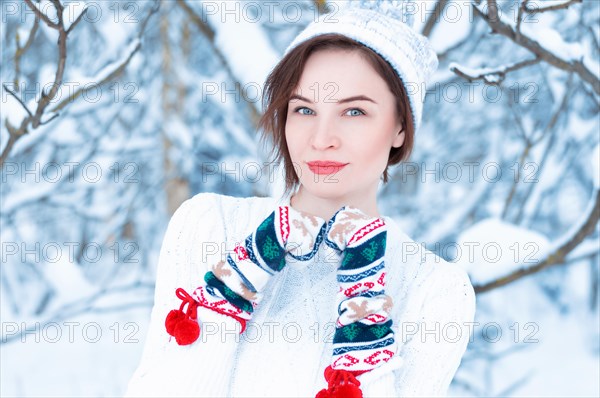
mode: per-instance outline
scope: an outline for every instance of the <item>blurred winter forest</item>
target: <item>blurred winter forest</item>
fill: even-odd
[[[158,253],[169,218],[184,200],[202,191],[241,196],[279,195],[282,187],[282,171],[269,163],[268,149],[259,145],[257,128],[264,80],[294,36],[316,16],[345,7],[345,1],[70,1],[1,1],[2,85],[0,149],[1,179],[1,388],[1,396],[121,396],[140,358],[151,309]],[[380,211],[396,219],[409,236],[441,257],[467,269],[477,292],[477,314],[471,342],[449,391],[452,396],[600,396],[599,254],[599,197],[600,2],[595,0],[528,1],[524,0],[435,0],[403,2],[408,20],[431,40],[441,63],[427,91],[424,119],[411,159],[392,170],[391,182],[380,190]]]

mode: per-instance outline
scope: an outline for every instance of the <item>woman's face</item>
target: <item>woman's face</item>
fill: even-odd
[[[300,190],[304,190],[303,195],[354,205],[368,201],[374,203],[380,178],[386,167],[391,147],[402,147],[405,135],[396,114],[396,101],[387,84],[357,51],[321,50],[311,55],[307,61],[298,85],[289,102],[285,132],[290,155],[301,184]],[[333,167],[321,162],[329,162],[338,162]]]

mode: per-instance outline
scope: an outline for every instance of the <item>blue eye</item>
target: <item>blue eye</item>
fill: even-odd
[[[366,114],[361,109],[357,108],[353,108],[348,111],[357,111],[361,113],[357,114],[351,115],[353,116],[357,116]]]
[[[294,110],[295,113],[300,113],[302,115],[309,115],[306,113],[299,112],[300,110],[304,110],[304,109],[308,110],[312,112],[309,108],[303,107],[299,107]]]

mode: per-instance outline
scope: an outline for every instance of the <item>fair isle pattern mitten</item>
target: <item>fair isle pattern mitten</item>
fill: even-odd
[[[370,217],[355,208],[343,207],[329,220],[325,244],[344,254],[337,272],[339,290],[337,294],[338,314],[333,342],[333,356],[331,365],[325,370],[325,377],[328,382],[328,388],[322,390],[317,394],[317,398],[349,397],[362,397],[357,376],[374,369],[391,359],[395,355],[396,349],[392,321],[389,316],[393,304],[391,297],[385,294],[385,267],[384,258],[386,246],[387,230],[384,220]]]
[[[319,218],[296,210],[288,206],[280,206],[269,215],[243,242],[236,245],[233,254],[228,254],[225,261],[218,262],[204,277],[205,285],[195,289],[191,296],[181,288],[177,289],[176,294],[182,301],[180,309],[171,311],[168,315],[165,324],[168,333],[174,337],[179,345],[192,344],[199,336],[200,330],[197,317],[197,307],[203,307],[237,320],[242,325],[241,332],[245,330],[246,321],[250,320],[254,309],[261,300],[261,293],[272,276],[282,270],[286,264],[286,255],[300,261],[308,261],[315,255],[323,238],[326,226],[325,221]],[[186,313],[182,310],[187,303],[188,307]]]

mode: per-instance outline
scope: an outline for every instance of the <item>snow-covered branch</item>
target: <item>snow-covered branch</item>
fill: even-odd
[[[539,63],[542,59],[536,56],[536,58],[494,68],[483,68],[473,69],[460,65],[457,63],[451,63],[449,66],[449,70],[471,82],[478,80],[483,80],[486,84],[493,85],[500,85],[505,79],[507,74],[514,71]]]
[[[42,119],[43,114],[50,102],[56,95],[63,80],[66,62],[67,52],[67,37],[70,30],[66,31],[63,20],[63,5],[57,0],[52,2],[57,12],[58,22],[51,21],[49,17],[38,9],[31,0],[25,0],[26,4],[32,9],[34,13],[46,23],[49,27],[58,31],[58,61],[54,79],[52,86],[48,93],[43,91],[35,112],[33,115],[22,101],[18,101],[23,105],[27,111],[28,115],[22,122],[18,128],[12,125],[6,117],[5,124],[9,133],[9,139],[0,156],[0,169],[3,166],[12,148],[17,140],[27,133],[30,126],[34,129],[43,124]]]
[[[543,260],[533,266],[525,266],[516,270],[509,274],[492,281],[479,285],[474,286],[476,293],[483,293],[508,284],[526,276],[536,273],[552,266],[564,264],[567,257],[587,236],[593,232],[600,218],[600,190],[595,190],[593,198],[589,203],[585,213],[580,222],[572,227],[565,235],[554,243]]]
[[[600,79],[589,69],[585,65],[579,51],[568,48],[564,48],[565,43],[561,41],[550,46],[548,41],[543,45],[541,42],[541,37],[534,39],[528,34],[520,33],[506,20],[499,16],[497,0],[487,0],[487,12],[480,6],[473,4],[474,11],[486,21],[493,31],[502,35],[510,39],[518,45],[528,50],[549,64],[566,71],[573,71],[583,80],[591,85],[596,94],[600,94]],[[573,54],[573,57],[568,59],[564,54]],[[562,48],[556,48],[558,44],[562,44]]]

